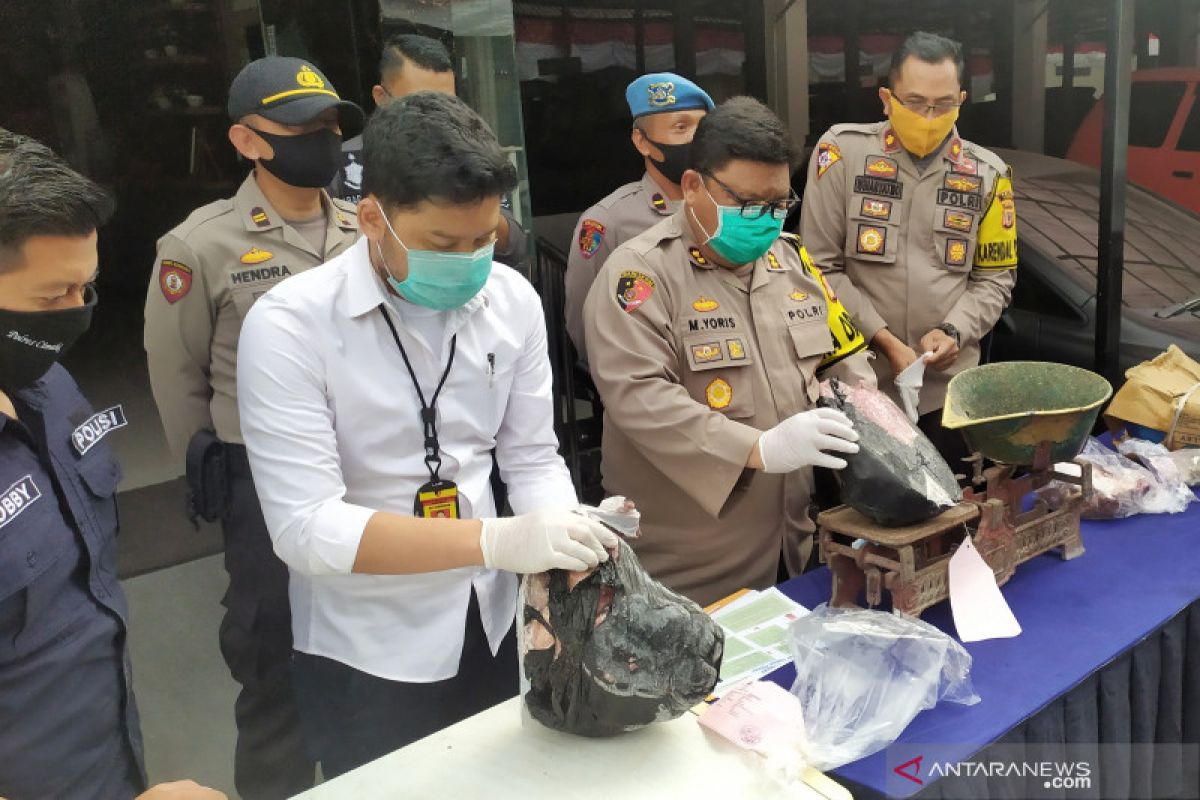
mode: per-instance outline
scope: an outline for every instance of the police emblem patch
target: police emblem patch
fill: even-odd
[[[730,339],[725,341],[727,350],[730,359],[735,361],[744,360],[746,356],[743,342],[739,339]]]
[[[581,254],[585,259],[590,259],[598,250],[603,240],[606,229],[604,225],[593,219],[585,219],[581,224],[578,243]]]
[[[192,285],[192,270],[182,263],[172,260],[163,260],[160,265],[159,280],[161,292],[169,304],[173,304],[186,296]]]
[[[836,144],[828,143],[822,143],[818,145],[817,162],[817,178],[819,179],[825,172],[842,158],[840,151]]]
[[[241,263],[251,265],[262,263],[273,258],[274,254],[269,251],[261,250],[253,246],[250,250],[243,254],[240,258]]]
[[[789,294],[790,299],[796,302],[802,302],[808,299],[809,295],[806,292],[796,289]]]
[[[691,346],[691,352],[694,363],[701,364],[716,362],[723,360],[723,354],[720,342],[711,342]]]
[[[898,172],[897,162],[891,159],[880,156],[868,156],[865,162],[864,173],[877,178],[889,179],[895,179]]]
[[[676,98],[674,94],[675,86],[674,82],[659,82],[657,83],[652,83],[647,86],[649,97],[648,101],[651,106],[657,108],[663,108],[676,104]]]
[[[887,230],[884,228],[868,225],[858,225],[857,252],[865,254],[881,254],[885,251]]]
[[[720,307],[718,301],[703,296],[701,296],[693,302],[692,307],[699,312],[710,312],[719,308]]]
[[[733,393],[732,388],[728,382],[721,378],[717,378],[710,382],[706,389],[706,399],[709,407],[716,410],[720,410],[726,408],[731,404],[733,397]]]
[[[945,258],[947,265],[954,266],[961,266],[966,263],[967,255],[968,241],[964,239],[949,239],[946,244],[945,254]]]
[[[653,279],[641,272],[625,271],[620,274],[616,287],[616,299],[621,308],[627,313],[634,313],[651,295],[655,285]]]
[[[962,232],[968,232],[972,229],[974,218],[972,215],[947,209],[944,213],[943,221],[944,227]]]
[[[978,191],[983,180],[979,177],[955,174],[949,174],[945,176],[944,185],[946,188],[961,192],[973,192]]]
[[[886,220],[890,218],[890,214],[892,207],[892,202],[868,197],[864,197],[861,202],[860,213],[865,216],[877,219]]]

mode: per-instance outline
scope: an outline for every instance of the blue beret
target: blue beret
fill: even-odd
[[[712,110],[715,104],[709,95],[693,82],[679,75],[664,72],[644,75],[634,80],[626,89],[626,99],[633,118],[659,113],[695,109]]]

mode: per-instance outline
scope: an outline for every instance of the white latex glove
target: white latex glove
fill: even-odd
[[[608,559],[607,548],[617,547],[617,535],[598,522],[573,511],[558,509],[539,511],[508,518],[487,518],[482,520],[480,544],[486,567],[522,574],[540,573],[554,568],[576,571],[589,569]]]
[[[831,451],[850,454],[858,453],[859,447],[855,443],[860,438],[843,412],[830,408],[818,408],[793,415],[761,435],[758,443],[760,458],[766,473],[788,473],[806,466],[815,466],[842,470],[847,462],[822,451]]]

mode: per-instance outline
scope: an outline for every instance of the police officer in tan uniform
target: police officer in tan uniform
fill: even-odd
[[[623,185],[584,212],[577,223],[569,252],[565,284],[565,314],[567,331],[581,359],[586,360],[582,312],[589,289],[610,254],[621,244],[675,213],[683,194],[679,183],[686,167],[691,141],[698,123],[714,105],[710,96],[692,81],[672,73],[653,73],[639,77],[627,86],[626,99],[633,118],[632,143],[644,160],[646,170],[641,180]]]
[[[642,511],[642,537],[631,542],[651,575],[705,605],[743,587],[762,589],[775,583],[781,552],[790,573],[802,571],[812,549],[811,466],[842,468],[846,462],[824,451],[855,453],[857,436],[840,411],[813,408],[819,396],[817,369],[834,358],[861,358],[865,342],[856,331],[838,343],[830,332],[854,327],[795,237],[779,235],[788,210],[797,202],[788,182],[793,151],[784,125],[763,105],[750,98],[734,98],[709,113],[696,130],[688,169],[682,177],[683,203],[675,214],[618,248],[607,260],[586,301],[584,313],[590,368],[605,405],[602,463],[605,490],[632,498]]]
[[[239,730],[234,773],[239,794],[245,799],[289,797],[313,785],[315,765],[302,746],[288,664],[292,646],[287,567],[274,555],[251,478],[240,429],[236,391],[236,347],[243,320],[255,300],[286,277],[312,268],[346,250],[358,238],[354,206],[332,199],[324,192],[339,164],[342,125],[362,127],[362,110],[341,98],[316,66],[296,58],[270,57],[249,63],[232,82],[228,105],[231,143],[256,166],[233,197],[201,207],[160,239],[146,306],[145,343],[153,392],[175,458],[188,461],[189,484],[199,503],[221,518],[225,539],[225,565],[231,581],[223,601],[227,609],[220,634],[222,652],[235,680],[243,686],[234,709]]]
[[[896,396],[893,377],[929,351],[919,403],[920,425],[957,472],[967,449],[960,436],[941,427],[940,417],[950,377],[980,362],[980,340],[990,331],[1009,302],[1016,279],[1016,219],[1009,168],[996,154],[960,138],[953,124],[966,94],[961,90],[962,58],[960,45],[935,34],[916,32],[895,52],[890,77],[891,89],[879,89],[888,121],[865,125],[837,124],[821,138],[811,160],[800,226],[806,247],[881,358],[874,360],[880,387]]]

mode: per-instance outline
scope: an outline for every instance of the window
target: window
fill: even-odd
[[[1187,87],[1187,83],[1176,81],[1156,81],[1152,82],[1133,82],[1131,90],[1129,146],[1136,147],[1157,148],[1162,146]]]
[[[1193,98],[1191,110],[1180,134],[1177,149],[1181,151],[1200,152],[1200,93]]]

